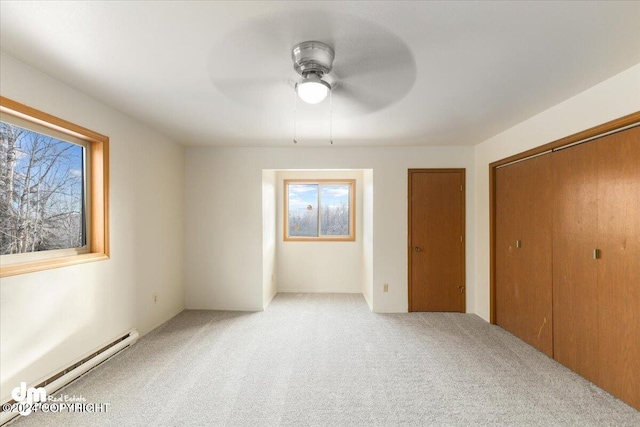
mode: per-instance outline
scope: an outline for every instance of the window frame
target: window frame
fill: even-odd
[[[85,187],[86,245],[81,248],[76,248],[17,254],[0,255],[0,277],[7,277],[90,262],[110,259],[109,234],[109,138],[98,133],[4,97],[0,95],[0,109],[2,113],[34,125],[29,129],[39,133],[38,127],[44,127],[56,134],[68,135],[73,143],[81,142],[85,149],[85,168],[86,174]]]
[[[283,240],[290,242],[354,242],[356,239],[356,179],[283,179],[284,204],[283,215]],[[290,236],[288,232],[289,228],[288,220],[289,216],[289,185],[295,185],[298,184],[318,184],[318,237],[302,236]],[[320,235],[321,223],[321,205],[320,201],[321,185],[350,185],[349,202],[349,235],[342,236],[330,235]]]

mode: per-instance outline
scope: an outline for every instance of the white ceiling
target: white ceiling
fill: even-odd
[[[185,145],[292,146],[294,98],[291,48],[301,41],[320,40],[336,48],[333,77],[338,83],[333,99],[333,138],[336,146],[431,145],[474,145],[640,62],[640,2],[278,2],[0,2],[0,46],[3,51],[61,81],[144,122]],[[300,145],[326,145],[329,137],[329,102],[313,106],[298,104],[297,129]]]

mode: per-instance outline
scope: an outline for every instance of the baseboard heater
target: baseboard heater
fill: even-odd
[[[129,332],[85,357],[46,379],[30,385],[28,387],[43,387],[46,391],[47,395],[51,395],[116,354],[135,343],[139,336],[138,331],[134,329]],[[0,414],[0,426],[4,425],[17,416],[18,412],[6,412],[2,411]],[[13,400],[1,403],[15,403]]]

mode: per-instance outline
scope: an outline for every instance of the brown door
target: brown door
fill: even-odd
[[[640,410],[640,126],[597,140],[598,182],[598,238],[599,260],[590,262],[597,264],[599,333],[599,385],[608,391]]]
[[[592,254],[597,245],[598,209],[598,163],[597,142],[591,142],[552,153],[555,194],[553,225],[553,305],[554,327],[554,359],[593,382],[598,382],[598,317],[599,307],[597,278],[598,274],[597,263]]]
[[[496,232],[495,248],[496,312],[496,323],[549,356],[553,357],[552,300],[552,193],[551,155],[544,155],[496,169],[496,194],[495,198]]]
[[[424,170],[409,170],[409,311],[442,311],[465,312],[464,252],[464,190],[465,174],[464,169],[440,169]]]

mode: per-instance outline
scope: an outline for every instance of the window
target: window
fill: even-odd
[[[284,215],[284,241],[355,241],[355,180],[284,180],[284,189],[285,210]]]
[[[78,126],[0,96],[0,277],[26,273],[108,258],[108,138]]]

